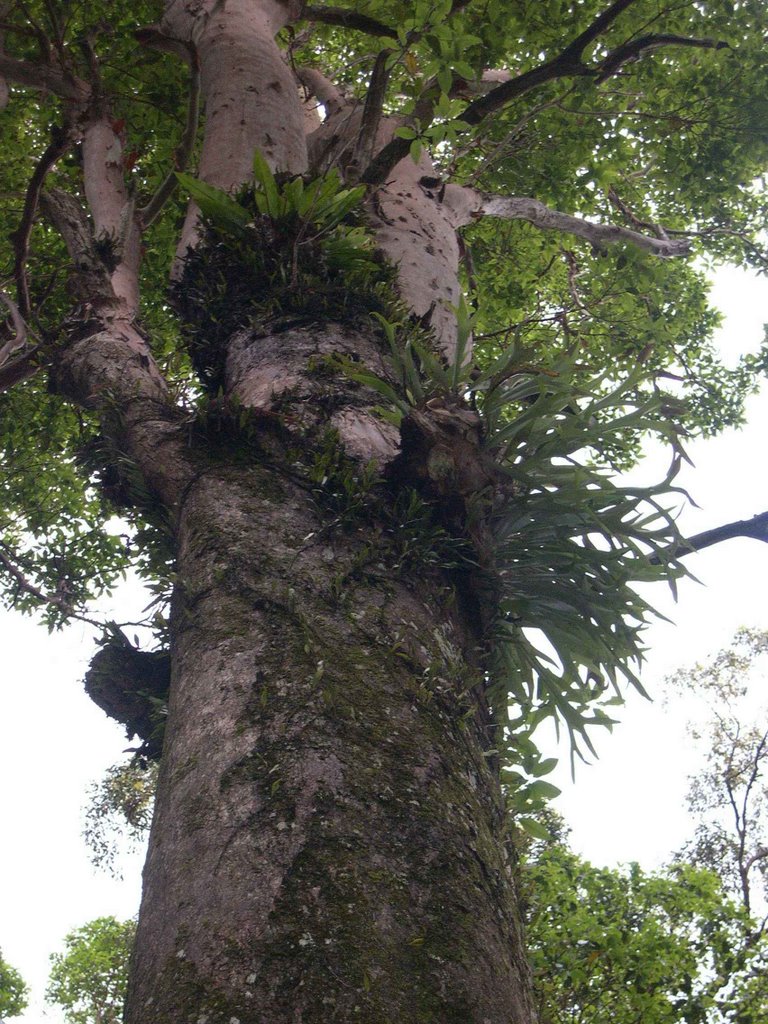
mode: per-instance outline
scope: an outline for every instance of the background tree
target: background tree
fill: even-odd
[[[523,876],[530,901],[528,932],[540,1020],[553,1022],[580,1021],[595,1024],[605,1021],[684,1022],[757,1024],[768,1016],[768,934],[766,928],[765,746],[765,711],[754,698],[764,679],[768,638],[764,631],[740,630],[731,645],[706,662],[678,672],[668,681],[672,695],[683,697],[687,709],[699,707],[689,731],[702,745],[704,767],[693,775],[688,807],[696,824],[695,836],[676,856],[673,864],[660,873],[645,873],[635,863],[626,869],[596,868],[569,850],[563,825],[555,816],[551,841],[531,843]]]
[[[0,1019],[9,1018],[20,1015],[27,1006],[27,987],[19,973],[9,964],[5,961],[0,952]]]
[[[119,1024],[123,1018],[123,1006],[128,974],[128,965],[136,930],[135,921],[120,922],[111,916],[96,919],[69,933],[64,940],[64,952],[51,954],[52,967],[45,999],[60,1006],[69,1024]]]
[[[762,631],[743,629],[737,634],[732,644],[706,663],[678,671],[670,681],[671,688],[689,699],[695,695],[704,710],[688,726],[693,739],[701,742],[706,753],[704,768],[693,777],[688,799],[690,811],[698,821],[695,838],[683,848],[680,856],[716,871],[732,894],[753,914],[765,915],[768,908],[768,751],[767,708],[753,697],[758,686],[765,677],[768,634]],[[764,915],[757,932],[762,933],[768,920]]]
[[[760,1024],[768,1008],[768,987],[765,980],[766,943],[746,909],[727,894],[715,872],[680,862],[662,872],[647,873],[634,863],[627,868],[598,868],[574,854],[563,844],[547,845],[523,874],[531,902],[527,927],[539,1019],[547,1024],[578,1022],[585,1024],[628,1024],[641,1020],[646,1024],[721,1024]]]
[[[657,489],[617,486],[608,469],[632,461],[644,432],[659,431],[680,458],[680,436],[736,421],[762,357],[725,372],[712,355],[705,282],[686,253],[762,268],[760,177],[768,158],[763,126],[763,8],[758,2],[664,5],[654,0],[534,4],[427,2],[324,7],[290,0],[108,4],[7,3],[0,71],[10,84],[2,165],[8,311],[0,360],[4,490],[0,568],[9,600],[59,623],[76,614],[98,624],[102,635],[85,684],[95,701],[139,739],[138,757],[163,755],[126,1020],[211,1020],[529,1020],[531,1007],[498,773],[499,759],[510,760],[513,801],[527,807],[546,773],[530,736],[542,719],[556,717],[580,751],[635,675],[646,608],[630,583],[675,576],[677,535],[662,501],[674,474]],[[139,648],[116,623],[98,623],[85,607],[131,564],[154,586],[155,649]]]

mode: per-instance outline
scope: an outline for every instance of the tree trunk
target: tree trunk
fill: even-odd
[[[375,335],[329,324],[319,328],[243,334],[229,344],[228,389],[253,409],[246,429],[225,411],[192,434],[191,451],[199,466],[178,514],[178,580],[172,612],[172,690],[126,1019],[129,1024],[257,1024],[342,1021],[507,1024],[531,1021],[528,984],[499,783],[491,755],[492,731],[482,697],[482,662],[475,600],[454,539],[408,487],[382,478],[343,451],[342,434],[353,452],[367,436],[378,459],[392,438],[374,431],[361,389],[335,380],[332,388],[316,367],[322,353],[356,346],[366,363],[377,359]],[[266,389],[279,350],[283,382]]]

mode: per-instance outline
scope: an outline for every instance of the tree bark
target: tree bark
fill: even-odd
[[[218,446],[209,437],[191,443],[199,469],[180,506],[177,538],[178,580],[172,614],[172,690],[126,1020],[130,1024],[207,1024],[352,1021],[475,1024],[531,1021],[528,981],[499,783],[489,752],[493,737],[482,695],[482,650],[473,600],[463,569],[432,565],[428,537],[418,552],[409,547],[406,525],[397,521],[398,484],[360,481],[346,509],[314,468],[336,446],[343,471],[363,480],[362,463],[345,457],[334,423],[366,422],[359,389],[339,387],[334,408],[328,404],[328,383],[312,382],[312,354],[352,344],[351,330],[327,325],[320,331],[244,334],[233,339],[229,384],[259,412],[247,437]],[[280,345],[288,388],[264,391],[275,346]],[[356,342],[364,359],[375,359],[373,335],[361,330]]]

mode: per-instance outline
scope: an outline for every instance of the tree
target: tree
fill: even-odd
[[[640,1019],[646,1024],[691,1024],[695,1022],[757,1024],[765,1019],[768,1002],[764,966],[767,950],[764,938],[755,941],[755,922],[743,906],[729,897],[715,872],[681,862],[657,874],[646,873],[635,863],[626,868],[597,868],[559,843],[545,848],[525,873],[531,901],[528,932],[539,1020],[552,1024],[578,1021],[587,1024],[630,1024]]]
[[[696,823],[695,835],[664,871],[651,876],[633,864],[627,869],[596,868],[568,849],[561,822],[554,820],[553,842],[530,844],[524,878],[530,902],[528,934],[540,1020],[558,1024],[569,1020],[598,1024],[603,1021],[690,1022],[757,1024],[768,1016],[768,941],[765,880],[768,863],[768,837],[765,830],[766,790],[765,780],[766,752],[765,710],[749,699],[765,671],[768,636],[764,631],[741,629],[729,646],[705,663],[676,672],[668,682],[671,695],[683,695],[687,708],[698,702],[698,713],[688,728],[695,740],[704,741],[705,767],[694,774],[687,803]]]
[[[664,5],[654,0],[528,4],[370,1],[362,9],[277,0],[178,0],[100,5],[8,0],[2,26],[8,146],[1,153],[8,276],[14,282],[0,358],[5,479],[0,566],[8,599],[56,624],[78,614],[97,624],[101,641],[85,682],[92,697],[140,740],[139,758],[162,757],[126,1018],[130,1022],[319,1020],[529,1021],[532,1007],[498,771],[502,759],[517,809],[534,806],[547,770],[530,735],[542,719],[556,717],[580,752],[635,674],[646,607],[630,583],[675,577],[680,539],[662,497],[674,484],[632,489],[613,482],[609,469],[633,461],[643,432],[659,431],[681,458],[680,436],[736,422],[763,356],[727,372],[712,355],[705,282],[686,253],[765,267],[759,233],[765,199],[753,184],[764,170],[762,5],[755,2]],[[85,608],[131,565],[156,589],[149,650]]]
[[[120,922],[112,916],[96,919],[69,933],[64,940],[65,952],[52,954],[51,959],[52,965],[46,999],[61,1006],[69,1024],[117,1024],[121,1021],[128,971],[128,964],[136,930],[134,921]]]
[[[15,1017],[22,1014],[27,1005],[27,987],[18,971],[5,961],[0,952],[0,1019]]]
[[[755,914],[761,906],[765,916],[768,896],[768,778],[768,734],[765,705],[756,708],[749,698],[750,685],[765,674],[765,657],[768,652],[768,633],[743,628],[735,636],[733,642],[705,664],[678,671],[670,680],[671,690],[697,696],[705,711],[703,723],[700,716],[688,726],[694,739],[704,741],[706,752],[705,767],[692,779],[688,797],[689,808],[698,820],[695,838],[681,850],[681,856],[717,872],[731,893],[741,902],[748,913]],[[755,929],[755,939],[765,932],[768,916]]]

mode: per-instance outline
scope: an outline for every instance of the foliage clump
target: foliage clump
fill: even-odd
[[[129,958],[134,943],[136,926],[133,920],[121,922],[113,917],[102,917],[94,920],[68,934],[64,941],[65,952],[51,955],[52,966],[45,999],[62,1006],[67,1024],[119,1024],[123,1018],[123,1006],[127,982]]]
[[[0,1019],[15,1017],[22,1014],[27,1005],[27,987],[18,971],[5,961],[0,950]]]
[[[728,896],[715,873],[682,862],[657,873],[644,872],[636,863],[620,869],[594,866],[559,843],[546,848],[522,871],[524,895],[529,901],[527,933],[539,1019],[556,1024],[634,1024],[641,1019],[644,1024],[760,1024],[765,1018],[768,1001],[764,970],[765,942],[748,942],[755,926],[747,911]]]
[[[151,821],[158,770],[158,763],[135,754],[128,762],[111,766],[100,781],[90,786],[85,814],[83,836],[95,866],[107,871],[115,877],[120,877],[118,866],[121,853],[138,847],[145,842]]]
[[[221,385],[227,346],[235,330],[267,328],[271,334],[296,324],[329,319],[359,324],[373,311],[384,311],[392,301],[394,273],[374,251],[371,238],[357,220],[355,212],[363,197],[364,188],[344,189],[336,172],[309,181],[301,177],[274,176],[257,152],[255,164],[255,184],[241,191],[235,201],[224,193],[186,175],[178,175],[203,212],[203,236],[197,247],[186,254],[183,273],[172,289],[172,300],[182,321],[193,364],[202,384],[215,392]]]

